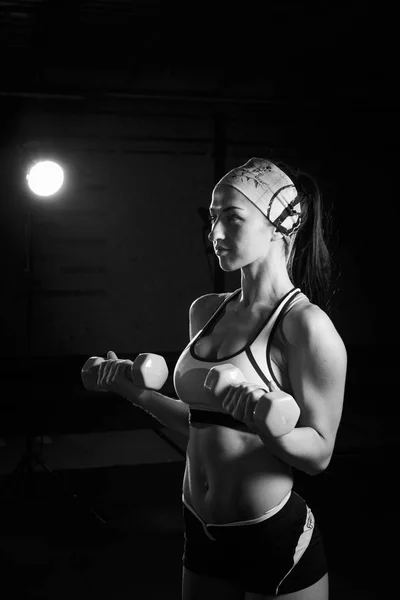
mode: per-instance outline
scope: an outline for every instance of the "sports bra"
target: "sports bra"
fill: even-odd
[[[271,362],[271,349],[273,334],[287,312],[296,304],[307,297],[303,294],[299,288],[294,288],[284,295],[250,341],[239,351],[223,358],[210,360],[196,355],[195,346],[201,337],[208,334],[223,315],[228,303],[242,292],[240,288],[227,296],[216,309],[204,326],[188,344],[178,359],[174,370],[173,379],[176,394],[181,401],[189,405],[189,422],[193,427],[198,423],[218,424],[237,429],[249,431],[248,427],[242,422],[235,419],[224,411],[219,400],[214,396],[212,392],[204,388],[204,381],[209,371],[213,366],[228,363],[238,368],[243,374],[246,381],[266,387],[272,379],[279,389],[283,389],[281,384],[277,379],[272,369]]]

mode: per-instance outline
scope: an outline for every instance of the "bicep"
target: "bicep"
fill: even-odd
[[[313,310],[309,311],[299,320],[296,343],[289,347],[288,358],[289,376],[295,399],[301,410],[298,426],[314,428],[329,445],[332,452],[342,413],[347,365],[347,355],[344,343],[327,315],[314,306]]]

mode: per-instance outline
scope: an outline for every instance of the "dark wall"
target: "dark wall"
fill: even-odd
[[[0,82],[0,210],[2,277],[2,357],[24,356],[27,336],[24,221],[28,205],[32,213],[32,351],[35,356],[104,353],[110,346],[122,353],[145,351],[178,351],[187,341],[187,311],[194,297],[215,289],[231,289],[239,284],[237,275],[226,277],[215,269],[215,263],[206,246],[203,213],[209,202],[211,189],[223,172],[254,155],[278,158],[307,169],[319,179],[327,209],[332,210],[335,295],[332,317],[347,345],[364,348],[392,343],[391,318],[383,308],[390,301],[395,261],[399,108],[396,82],[397,50],[389,13],[349,1],[345,8],[327,3],[262,2],[250,11],[205,2],[198,11],[159,2],[78,2],[10,2],[1,15],[2,76]],[[67,183],[56,203],[34,203],[23,184],[25,162],[43,148],[66,166]]]
[[[27,111],[20,114],[12,146],[22,147],[23,162],[32,148],[46,148],[49,156],[56,155],[66,168],[66,188],[53,200],[36,200],[23,186],[8,186],[8,208],[5,219],[13,229],[13,247],[6,276],[3,314],[9,314],[6,324],[8,340],[23,340],[25,327],[24,314],[23,281],[24,207],[31,211],[33,289],[32,324],[33,354],[38,355],[103,353],[109,347],[124,353],[157,348],[165,351],[177,349],[187,342],[187,306],[199,295],[208,291],[211,284],[207,257],[202,237],[202,221],[197,207],[206,206],[213,179],[211,120],[200,116],[148,113],[123,115],[70,112],[60,113],[56,107],[50,111]],[[6,148],[11,161],[21,159],[17,152]],[[19,354],[23,348],[18,343],[6,350]]]
[[[327,114],[316,108],[302,106],[288,110],[273,106],[229,103],[218,107],[199,103],[147,102],[112,109],[78,102],[68,104],[24,100],[8,109],[8,130],[4,128],[1,155],[2,264],[3,280],[2,309],[4,342],[0,351],[5,357],[24,355],[26,347],[26,299],[24,223],[28,207],[32,218],[32,353],[37,356],[102,354],[110,347],[121,353],[148,351],[177,352],[187,343],[188,309],[195,297],[214,290],[216,285],[227,290],[239,286],[238,274],[226,276],[215,273],[215,263],[205,243],[205,223],[200,210],[208,207],[213,184],[227,170],[256,155],[278,158],[310,171],[320,182],[326,209],[331,212],[335,288],[332,317],[347,345],[369,345],[381,343],[390,332],[377,321],[382,296],[390,290],[390,260],[394,253],[395,236],[388,232],[397,150],[385,135],[392,115],[376,110],[355,111],[352,107]],[[29,193],[23,180],[26,163],[41,150],[61,161],[66,170],[66,184],[55,201],[36,201]]]

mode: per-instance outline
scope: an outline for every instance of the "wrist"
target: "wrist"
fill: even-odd
[[[132,385],[129,390],[127,390],[124,396],[129,402],[142,408],[144,408],[146,404],[151,396],[152,390],[144,388],[140,388]]]

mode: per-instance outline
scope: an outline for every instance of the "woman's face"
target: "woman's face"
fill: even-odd
[[[265,260],[270,246],[270,240],[274,227],[257,207],[240,192],[231,186],[225,185],[220,185],[215,188],[209,210],[210,210],[211,230],[208,236],[213,245],[219,260],[220,266],[224,271],[233,271],[247,266],[255,262]]]

